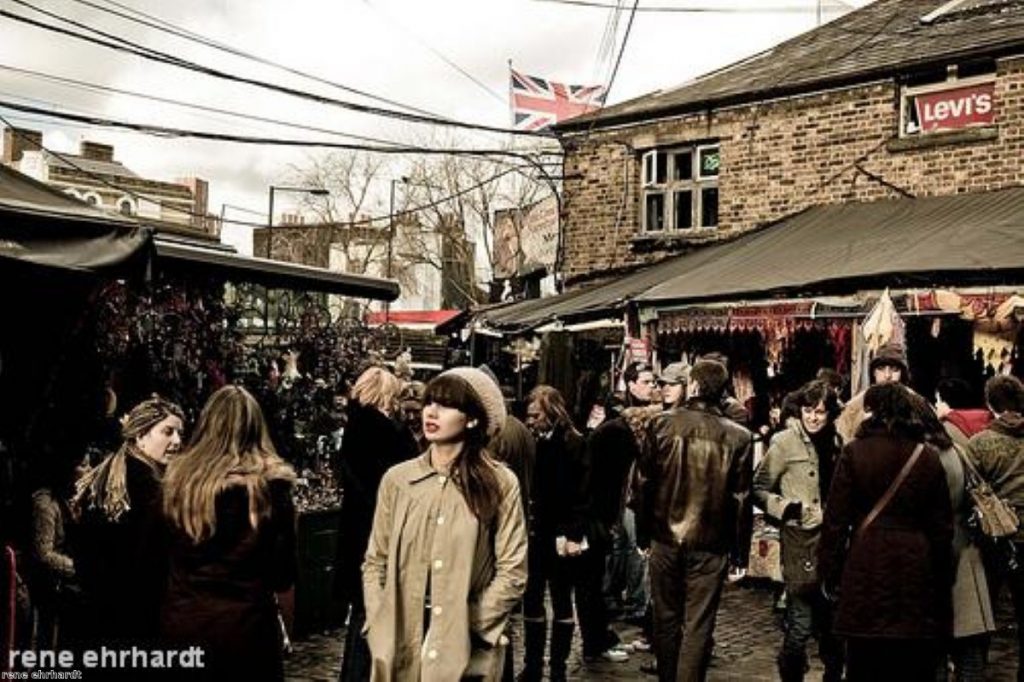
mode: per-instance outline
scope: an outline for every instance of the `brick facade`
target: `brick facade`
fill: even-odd
[[[1024,125],[1024,56],[996,61],[995,101],[996,127],[905,141],[899,138],[900,86],[890,80],[843,89],[730,108],[565,137],[564,233],[563,268],[569,286],[622,268],[656,260],[696,244],[728,238],[772,222],[813,205],[907,196],[924,196],[988,190],[1024,184],[1022,137]],[[696,235],[674,234],[653,238],[641,234],[641,154],[650,149],[672,145],[717,141],[720,146],[719,197],[719,227]]]

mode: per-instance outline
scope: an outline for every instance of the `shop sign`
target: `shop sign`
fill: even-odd
[[[924,133],[962,129],[972,126],[993,124],[995,119],[994,94],[994,81],[980,84],[921,93],[914,96],[913,101],[920,131]]]

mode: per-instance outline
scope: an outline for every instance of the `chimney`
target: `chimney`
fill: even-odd
[[[114,150],[113,146],[89,141],[82,141],[80,147],[80,156],[92,160],[113,162]]]
[[[9,165],[20,161],[25,151],[33,151],[42,149],[42,136],[41,132],[26,129],[5,127],[3,133],[3,149],[2,164]]]
[[[192,194],[192,226],[203,230],[206,226],[206,217],[208,212],[209,196],[209,183],[202,179],[194,177],[177,179],[176,183],[188,187]]]

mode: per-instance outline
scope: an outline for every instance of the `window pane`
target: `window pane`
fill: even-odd
[[[718,187],[708,187],[701,190],[701,227],[716,227],[718,224]]]
[[[686,151],[673,154],[673,179],[677,181],[682,180],[690,180],[693,176],[693,156],[691,151]]]
[[[717,176],[719,172],[720,153],[718,147],[700,149],[700,174],[702,177]]]
[[[664,194],[660,193],[647,193],[645,197],[645,231],[660,231],[664,229]]]
[[[692,210],[693,194],[689,189],[684,191],[678,191],[674,193],[674,225],[676,229],[688,229],[693,227]]]
[[[658,184],[664,184],[667,180],[667,175],[668,171],[667,167],[668,155],[664,152],[659,152],[657,155],[657,167],[655,177],[655,182]]]

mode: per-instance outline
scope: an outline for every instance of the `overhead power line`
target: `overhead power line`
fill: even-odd
[[[804,14],[816,12],[816,7],[785,6],[781,5],[749,6],[748,7],[728,6],[717,7],[713,6],[648,6],[638,7],[636,11],[643,12],[705,14],[754,14],[777,13]],[[536,2],[542,2],[590,8],[597,8],[606,10],[627,11],[626,7],[593,0],[532,0]],[[849,6],[845,3],[841,3],[832,6],[838,9]]]
[[[439,118],[443,117],[430,111],[390,99],[300,70],[271,60],[176,25],[168,21],[112,0],[103,0],[108,4],[119,9],[112,9],[87,0],[74,0],[74,2],[143,26],[154,29],[203,46],[252,61],[294,75],[353,94],[418,113]]]
[[[120,185],[99,174],[91,172],[75,161],[73,156],[52,150],[44,146],[39,148],[77,170],[84,175],[107,187],[123,193],[137,200],[153,201],[162,207],[187,216],[205,218],[210,217],[205,214],[198,213],[148,197],[144,197],[131,188]],[[424,204],[403,209],[400,213],[413,213],[437,207],[496,181],[513,172],[520,172],[534,166],[511,166],[477,183],[441,198]],[[342,223],[345,227],[354,227],[381,222],[390,219],[391,213]],[[8,118],[0,114],[0,122],[12,129],[14,135],[31,142],[35,146],[39,146],[37,141],[31,139],[12,125]],[[261,228],[267,227],[266,223],[228,219],[224,218],[221,223]]]
[[[393,145],[402,144],[397,142],[298,123],[189,102],[99,84],[22,68],[0,64],[0,70],[52,82],[86,91],[116,94],[144,100],[162,103],[202,112],[228,116],[300,130],[327,134],[380,144]]]
[[[188,138],[212,141],[285,147],[342,149],[383,154],[416,154],[489,157],[489,156],[523,158],[530,156],[530,151],[519,150],[435,148],[412,146],[399,146],[369,145],[319,140],[308,140],[255,136],[247,136],[154,125],[55,110],[12,102],[8,100],[0,100],[0,108],[102,127],[123,129],[161,137]],[[553,150],[531,150],[546,155],[562,153]]]
[[[471,130],[531,137],[551,137],[552,133],[543,131],[537,132],[450,120],[367,105],[325,96],[298,89],[233,74],[186,60],[149,48],[140,48],[91,36],[75,31],[32,19],[6,10],[0,10],[0,16],[14,21],[118,51],[136,55],[145,59],[197,72],[211,77],[252,86],[291,96],[366,114],[401,120],[412,123],[454,127]]]

